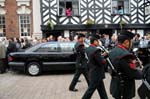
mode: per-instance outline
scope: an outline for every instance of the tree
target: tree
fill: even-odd
[[[89,18],[88,17],[86,24],[88,26],[92,26],[94,23],[94,21]]]
[[[123,27],[128,23],[122,20],[119,22],[119,23],[121,31],[123,30]]]

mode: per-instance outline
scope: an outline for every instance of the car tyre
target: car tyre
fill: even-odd
[[[36,76],[40,74],[41,72],[41,68],[39,63],[37,62],[30,62],[27,66],[27,73],[32,76]]]

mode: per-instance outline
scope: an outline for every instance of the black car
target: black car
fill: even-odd
[[[150,64],[150,41],[147,43],[143,44],[139,42],[134,42],[133,45],[134,48],[138,48],[137,54],[140,60],[142,61],[143,65]]]
[[[34,75],[32,76],[39,75],[42,71],[55,70],[73,70],[75,69],[75,65],[76,55],[73,50],[74,48],[75,42],[48,42],[46,43],[42,43],[34,46],[28,49],[23,52],[20,52],[10,53],[8,56],[9,65],[12,70],[21,70],[28,73],[30,75]]]

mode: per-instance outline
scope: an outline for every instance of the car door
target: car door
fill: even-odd
[[[48,42],[50,43],[46,43],[39,47],[36,51],[37,54],[38,52],[40,61],[42,61],[42,63],[45,67],[46,66],[52,65],[59,64],[60,60],[61,60],[59,54],[60,56],[60,51],[58,49],[58,43],[56,42]]]
[[[64,62],[69,65],[70,64],[75,64],[76,56],[73,51],[75,43],[73,42],[60,42],[59,44],[61,51],[60,53],[61,61]]]

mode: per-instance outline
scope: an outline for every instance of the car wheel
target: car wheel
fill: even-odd
[[[27,70],[28,74],[32,76],[36,76],[40,74],[41,72],[40,64],[36,62],[32,62],[27,65]]]

